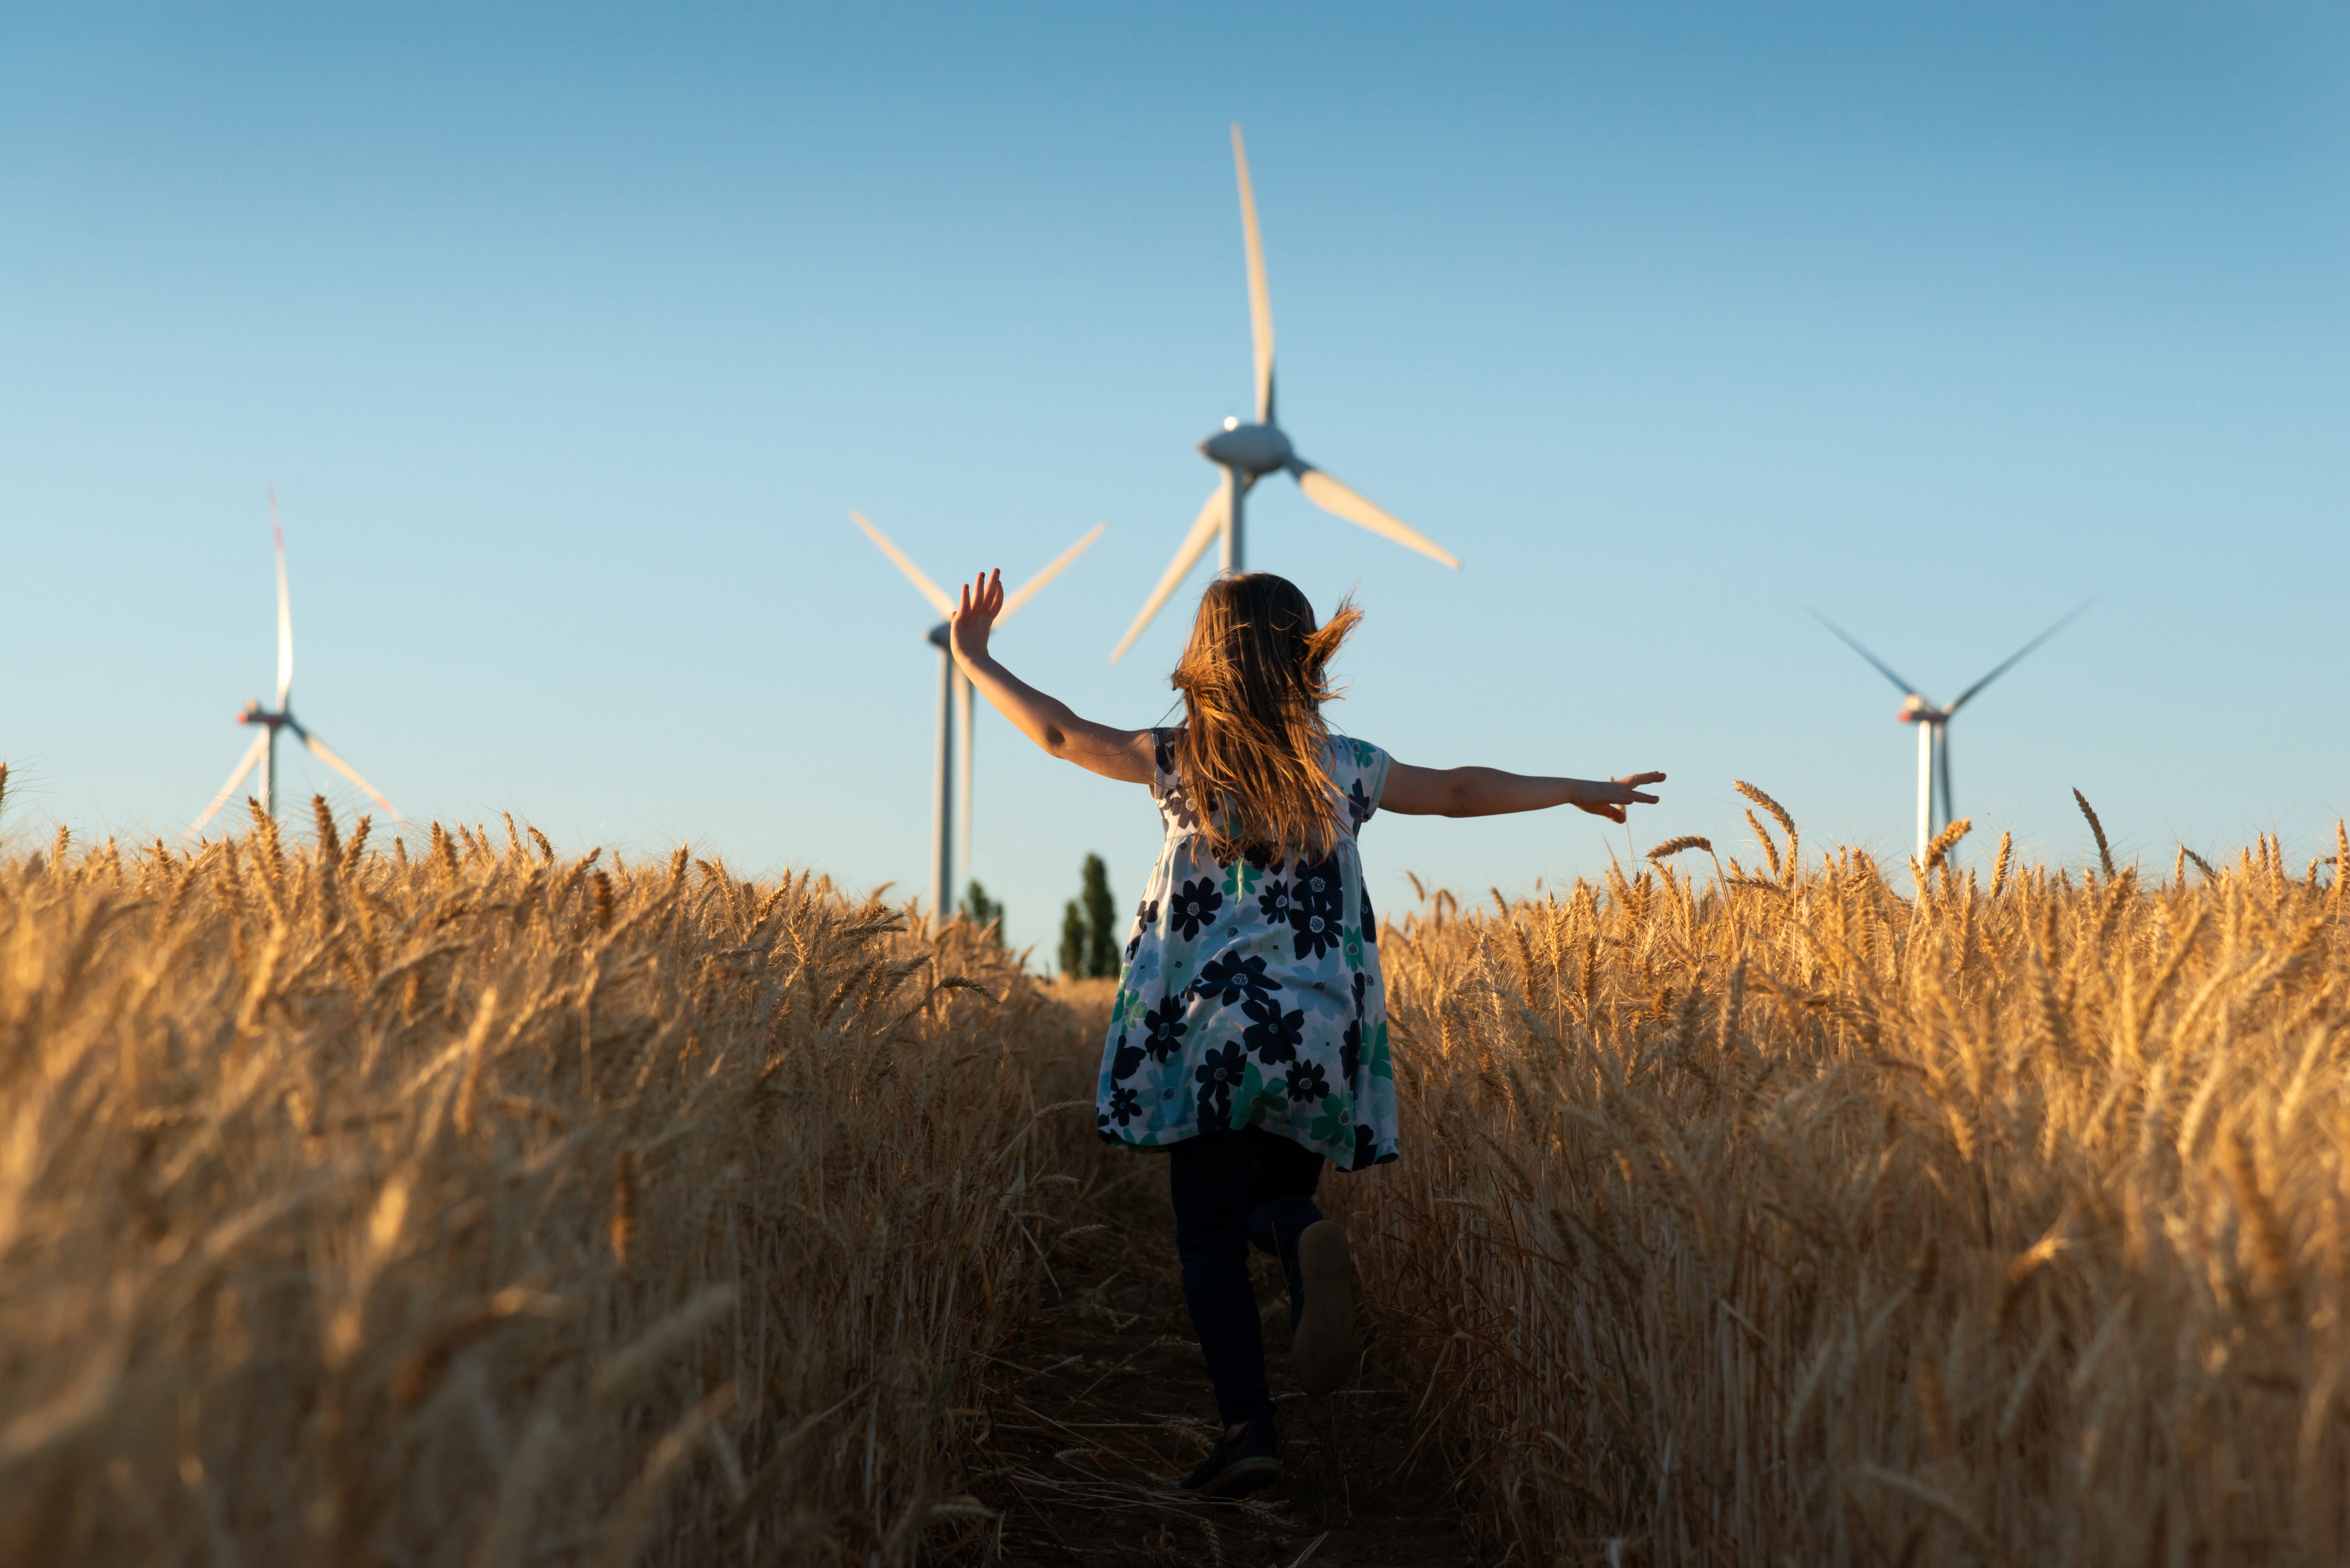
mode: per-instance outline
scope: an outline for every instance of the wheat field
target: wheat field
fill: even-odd
[[[391,844],[319,808],[296,844],[266,822],[198,851],[58,844],[0,861],[0,1562],[453,1564],[987,1562],[1000,1536],[984,1492],[984,1364],[1035,1302],[1060,1237],[1134,1220],[1089,1127],[1104,985],[1050,986],[966,924],[931,928],[805,873],[757,884],[691,857],[567,856],[513,822]],[[1483,1560],[1497,1563],[2333,1563],[2350,1553],[2350,1130],[2349,847],[2295,872],[2270,841],[2220,867],[2031,868],[1880,867],[1859,852],[1804,853],[1788,814],[1752,788],[1764,862],[1751,868],[1680,837],[1640,867],[1480,913],[1439,892],[1381,932],[1406,1147],[1399,1164],[1323,1187],[1355,1237],[1373,1355],[1419,1389],[1422,1459],[1451,1472]]]
[[[2012,867],[2004,839],[1988,876],[1910,866],[1898,890],[1865,854],[1803,855],[1792,819],[1761,791],[1742,785],[1769,814],[1762,867],[1712,864],[1701,882],[1674,868],[1708,842],[1670,840],[1639,871],[1471,916],[1440,894],[1383,936],[1407,1155],[1387,1180],[1341,1185],[1368,1292],[1423,1395],[1430,1442],[1474,1490],[1476,1528],[1498,1562],[1846,1563],[2336,1563],[2350,1557],[2350,947],[2343,930],[2350,841],[2296,873],[2270,839],[2223,868],[2187,865],[2152,881],[2110,859],[2080,876]]]
[[[1095,1008],[1072,1008],[966,925],[922,935],[876,898],[854,905],[806,875],[758,888],[713,863],[557,857],[543,836],[434,828],[421,854],[338,828],[321,805],[308,843],[290,845],[269,824],[188,857],[165,846],[12,855],[0,868],[0,1563],[482,1564],[848,1561],[899,1563],[985,1540],[989,1511],[962,1493],[976,1360],[1020,1314],[1074,1184],[1058,1175],[1089,1122]]]

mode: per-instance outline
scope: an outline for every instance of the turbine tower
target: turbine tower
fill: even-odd
[[[1284,469],[1295,479],[1309,501],[1322,509],[1457,569],[1460,560],[1323,470],[1301,459],[1274,419],[1274,337],[1259,228],[1241,129],[1234,124],[1232,132],[1244,242],[1253,352],[1255,421],[1246,424],[1232,417],[1199,444],[1202,454],[1224,470],[1223,481],[1209,498],[1142,610],[1110,656],[1113,663],[1122,657],[1179,587],[1211,541],[1222,540],[1221,570],[1244,571],[1244,500],[1257,480]]]
[[[293,655],[289,597],[282,530],[273,487],[267,492],[276,556],[277,603],[277,685],[275,709],[265,709],[256,699],[248,699],[237,718],[238,722],[259,730],[228,782],[185,832],[192,839],[233,796],[256,765],[261,772],[258,803],[265,814],[274,814],[276,779],[276,746],[280,730],[288,730],[324,763],[347,777],[394,821],[405,825],[398,811],[362,776],[296,719],[290,708]]]
[[[1918,787],[1917,811],[1917,856],[1922,865],[1932,839],[1954,818],[1947,731],[1950,721],[1974,696],[2090,607],[2087,600],[2063,617],[1960,693],[1948,707],[1937,707],[1919,693],[1916,686],[1896,672],[1846,632],[1814,609],[1813,616],[1906,694],[1898,716],[1899,722],[1917,726],[1918,742]]]
[[[934,913],[942,920],[952,905],[957,846],[968,867],[972,837],[972,688],[951,656],[948,622],[942,619],[925,635],[940,650],[941,666],[932,843],[931,901]],[[854,509],[848,514],[941,616],[951,618],[958,602],[938,587],[894,543]],[[1096,542],[1107,526],[1100,523],[1006,598],[993,624],[1000,628],[1024,605]]]

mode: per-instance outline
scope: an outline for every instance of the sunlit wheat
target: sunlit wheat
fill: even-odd
[[[2272,846],[2199,882],[2145,886],[2103,840],[2087,876],[2011,866],[2004,838],[1988,889],[1969,871],[1897,890],[1859,854],[1797,862],[1793,818],[1760,790],[1740,785],[1787,835],[1778,877],[1693,881],[1662,865],[1565,889],[1492,916],[1423,910],[1382,933],[1406,1158],[1374,1179],[1330,1184],[1348,1217],[1383,1334],[1420,1393],[1430,1446],[1459,1476],[1493,1560],[1701,1563],[2343,1562],[2350,1549],[2350,946],[2343,933],[2344,838],[2331,877],[2288,875]]]
[[[431,830],[429,855],[366,853],[367,824],[343,834],[321,805],[307,847],[266,824],[196,854],[58,848],[0,860],[0,1563],[343,1563],[899,1562],[988,1537],[987,1512],[962,1498],[979,1359],[1023,1311],[1071,1198],[1032,1179],[1065,1168],[1090,1117],[1062,1108],[1088,1087],[1097,1009],[1073,1008],[962,925],[921,937],[878,899],[852,905],[817,877],[740,885],[716,862],[561,863],[542,833]]]

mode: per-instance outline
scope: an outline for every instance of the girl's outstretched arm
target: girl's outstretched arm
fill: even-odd
[[[1657,804],[1657,796],[1641,793],[1642,787],[1662,782],[1668,776],[1660,772],[1639,773],[1615,780],[1592,781],[1570,778],[1520,775],[1495,769],[1473,766],[1438,770],[1393,762],[1378,807],[1407,815],[1435,815],[1458,817],[1533,811],[1567,805],[1620,824],[1626,820],[1625,806],[1631,804]]]
[[[1151,732],[1117,729],[1082,719],[1060,701],[1040,691],[1012,675],[988,651],[989,634],[1005,599],[999,571],[989,571],[962,588],[960,607],[951,618],[950,643],[958,664],[982,695],[1020,730],[1047,753],[1111,779],[1149,784],[1155,776],[1155,741]]]

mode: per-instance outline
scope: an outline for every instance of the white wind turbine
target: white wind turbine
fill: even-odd
[[[1222,428],[1199,443],[1201,452],[1224,470],[1224,481],[1210,497],[1142,610],[1110,657],[1113,663],[1124,654],[1179,587],[1211,541],[1222,539],[1221,569],[1229,572],[1243,571],[1244,497],[1259,478],[1283,469],[1291,473],[1313,504],[1457,569],[1459,559],[1334,477],[1298,457],[1287,435],[1274,423],[1274,337],[1260,234],[1241,130],[1235,123],[1232,132],[1245,246],[1253,350],[1255,423],[1227,418]]]
[[[967,867],[972,836],[972,688],[952,657],[946,620],[931,628],[926,637],[940,651],[941,668],[932,849],[931,904],[934,913],[942,919],[951,909],[955,882],[955,852],[959,843]],[[848,514],[941,617],[951,617],[958,607],[956,600],[938,587],[890,540],[854,509]],[[1097,541],[1106,530],[1106,523],[1096,525],[1018,589],[1008,594],[993,625],[1001,628],[1024,605]]]
[[[248,699],[236,721],[259,730],[228,782],[185,832],[192,839],[233,796],[257,765],[261,770],[258,803],[265,814],[274,813],[276,775],[276,745],[280,729],[288,730],[323,762],[350,780],[395,822],[405,824],[398,812],[371,784],[292,715],[289,699],[293,670],[293,649],[285,549],[273,487],[268,493],[276,559],[277,598],[277,679],[276,708],[265,710],[256,699]]]
[[[1917,725],[1918,733],[1918,788],[1917,815],[1918,859],[1922,865],[1933,838],[1954,818],[1947,732],[1950,721],[1961,707],[1991,682],[2090,607],[2085,600],[1961,692],[1948,707],[1937,707],[1919,694],[1916,686],[1897,673],[1848,634],[1814,609],[1813,616],[1905,693],[1898,722]]]

